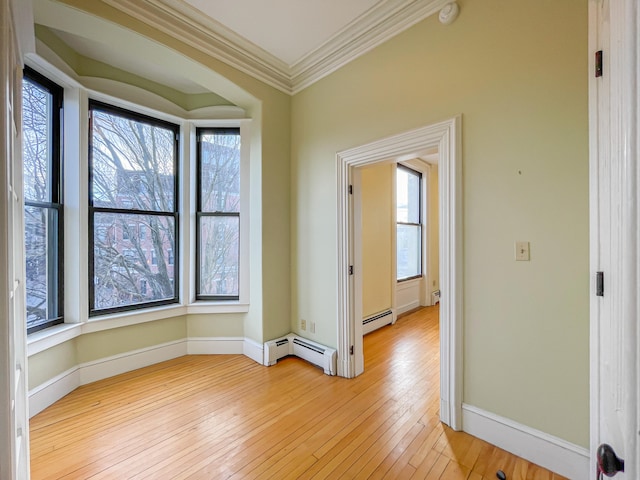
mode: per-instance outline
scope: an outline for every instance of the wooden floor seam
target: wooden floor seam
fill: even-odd
[[[509,480],[564,480],[558,475],[463,432],[454,431],[440,422],[438,306],[422,308],[364,337],[365,373],[352,380],[325,375],[322,370],[296,357],[283,358],[273,367],[264,367],[241,355],[189,355],[80,387],[31,419],[30,426],[32,480],[137,479],[177,480],[248,479],[372,479],[495,480],[497,470],[503,470]]]

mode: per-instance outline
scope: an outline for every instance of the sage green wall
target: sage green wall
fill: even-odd
[[[66,371],[72,369],[78,365],[76,343],[75,338],[34,355],[31,355],[28,359],[28,388],[30,390],[61,374]]]
[[[392,228],[392,208],[395,204],[392,194],[395,164],[386,163],[360,169],[361,183],[360,182],[362,220],[361,224],[362,238],[362,307],[363,319],[392,308],[392,276],[393,254],[392,237],[394,232]]]
[[[429,183],[427,188],[428,192],[428,214],[429,236],[428,240],[429,248],[429,252],[427,266],[432,284],[428,286],[427,291],[429,293],[439,289],[439,197],[438,174],[438,165],[432,164],[429,169]]]
[[[245,314],[199,314],[197,315],[191,315],[187,316],[187,337],[192,338],[203,337],[201,338],[212,337],[244,337],[244,322]]]
[[[336,346],[336,248],[336,152],[462,114],[464,265],[464,402],[585,447],[589,445],[589,396],[588,141],[587,0],[562,1],[460,0],[461,16],[450,26],[442,26],[434,15],[294,96],[292,108],[292,226],[294,295],[292,317],[316,322],[317,340]],[[514,241],[531,241],[531,262],[514,262]]]
[[[185,339],[187,331],[185,316],[172,318],[101,331],[82,335],[76,338],[77,352],[77,359],[80,364],[165,343]]]

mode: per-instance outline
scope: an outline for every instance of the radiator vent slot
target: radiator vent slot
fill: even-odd
[[[337,353],[335,349],[320,344],[293,334],[290,334],[285,337],[266,342],[264,348],[264,364],[268,366],[275,365],[279,359],[292,355],[296,356],[323,368],[324,372],[329,375],[337,375]]]
[[[318,353],[323,354],[324,354],[324,348],[315,347],[315,346],[297,338],[294,338],[293,342],[295,345],[299,345],[303,347]]]
[[[439,304],[441,293],[439,289],[434,291],[433,291],[431,295],[431,303],[432,305],[436,305],[438,302]]]
[[[394,323],[395,320],[394,315],[392,310],[388,310],[383,312],[376,314],[363,320],[363,334],[366,334],[378,329],[386,325]]]

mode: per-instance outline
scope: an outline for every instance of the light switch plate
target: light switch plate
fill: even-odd
[[[525,241],[516,241],[515,246],[515,261],[530,261],[530,247],[529,242]]]

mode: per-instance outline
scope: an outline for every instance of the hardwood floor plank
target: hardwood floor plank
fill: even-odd
[[[467,480],[470,474],[471,470],[455,461],[450,460],[441,476],[439,480]]]
[[[455,432],[439,423],[439,354],[438,307],[418,310],[365,337],[365,374],[350,380],[324,375],[322,370],[294,357],[286,358],[268,369],[241,355],[185,356],[80,387],[30,420],[32,480],[86,480],[157,479],[161,480],[264,479],[369,479],[494,480],[497,469],[503,469],[510,480],[563,480],[554,474],[464,433]]]

